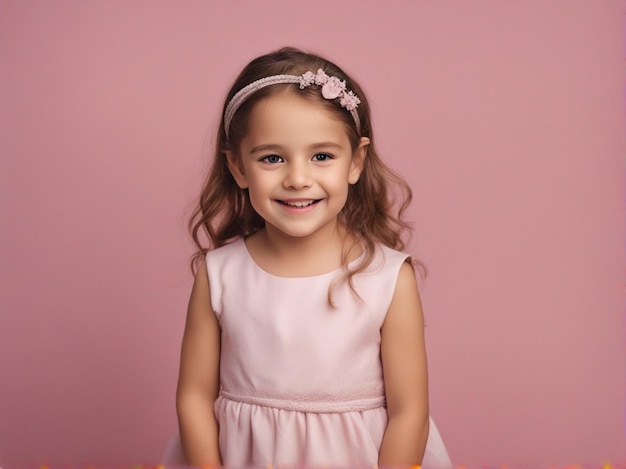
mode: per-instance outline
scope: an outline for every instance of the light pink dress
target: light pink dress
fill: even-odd
[[[377,464],[379,450],[387,422],[383,376],[380,355],[380,330],[393,295],[399,270],[407,255],[381,246],[373,263],[367,271],[354,277],[354,284],[362,300],[358,298],[343,283],[332,295],[337,309],[330,308],[327,302],[328,287],[342,270],[305,278],[282,278],[268,273],[256,265],[242,239],[208,253],[207,264],[212,306],[219,320],[222,332],[220,373],[221,391],[214,408],[219,424],[219,442],[223,464],[231,467],[276,465],[339,466],[373,466]],[[452,467],[446,449],[432,420],[424,467]]]

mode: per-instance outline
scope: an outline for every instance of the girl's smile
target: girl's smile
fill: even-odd
[[[336,228],[337,217],[346,203],[349,185],[356,183],[360,177],[368,139],[364,137],[354,152],[344,126],[330,110],[292,92],[286,91],[271,96],[257,103],[250,112],[247,136],[241,142],[239,155],[227,153],[229,167],[239,186],[248,189],[251,203],[256,212],[264,219],[269,234],[273,232],[299,238],[315,235]]]
[[[276,201],[284,205],[289,208],[297,209],[301,211],[302,210],[310,207],[314,204],[318,203],[320,200],[309,199],[301,200],[297,200],[278,200]]]

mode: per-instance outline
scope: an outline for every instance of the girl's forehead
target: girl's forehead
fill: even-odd
[[[248,129],[243,141],[263,141],[268,140],[274,143],[299,141],[313,143],[322,141],[337,142],[348,144],[349,140],[345,122],[331,109],[319,102],[299,96],[296,92],[282,92],[270,96],[256,103],[251,110],[248,122]]]

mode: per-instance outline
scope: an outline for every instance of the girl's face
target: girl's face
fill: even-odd
[[[357,148],[353,151],[344,124],[329,110],[290,91],[286,91],[271,96],[255,104],[249,117],[248,131],[241,143],[238,156],[227,151],[228,165],[239,187],[248,189],[252,206],[265,221],[268,234],[275,233],[299,238],[326,233],[337,228],[337,217],[346,202],[349,185],[357,182],[361,172],[369,139],[362,138]]]

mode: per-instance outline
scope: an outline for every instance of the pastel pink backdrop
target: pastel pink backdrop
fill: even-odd
[[[156,464],[176,426],[174,399],[179,346],[191,279],[187,262],[192,250],[184,225],[205,170],[223,94],[245,61],[287,43],[326,54],[360,79],[372,100],[377,142],[388,162],[408,179],[416,194],[409,216],[417,228],[410,249],[427,263],[431,272],[422,289],[426,311],[432,411],[456,464],[525,467],[624,462],[624,182],[622,2],[605,0],[396,2],[330,1],[147,2],[0,1],[0,464]]]

